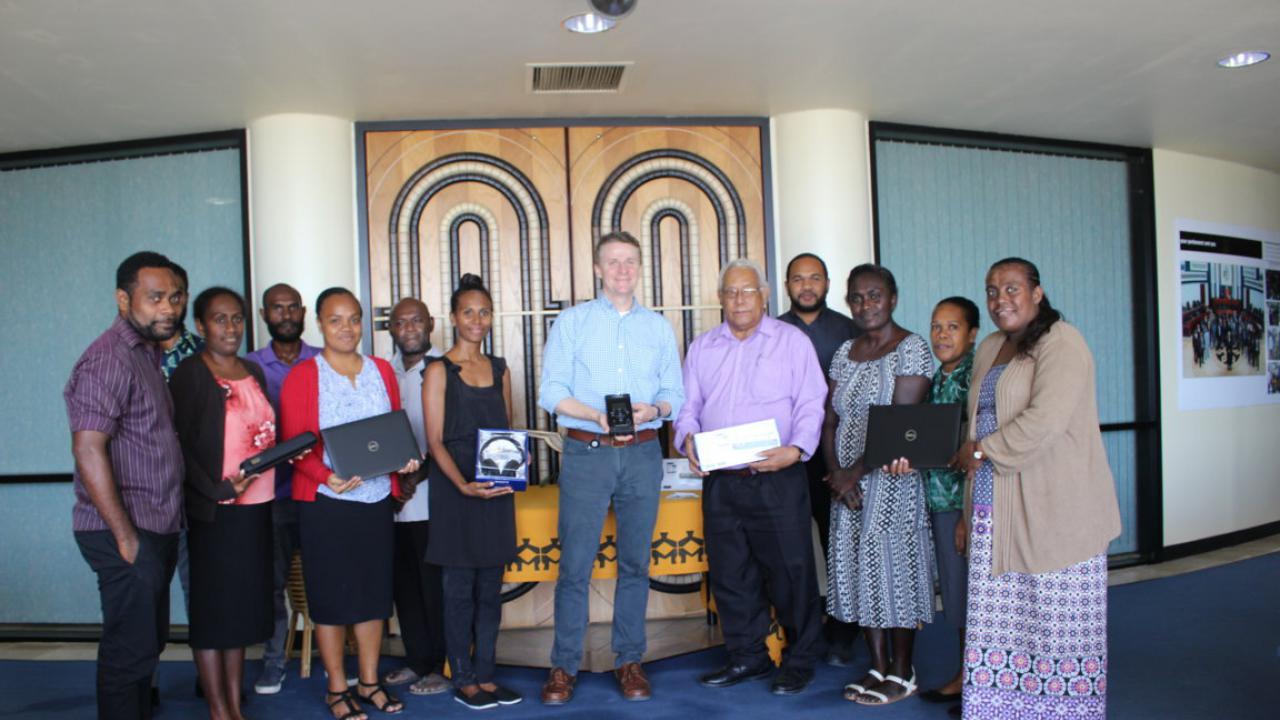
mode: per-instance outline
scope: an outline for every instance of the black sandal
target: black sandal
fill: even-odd
[[[397,714],[403,711],[405,707],[403,703],[393,695],[379,682],[367,684],[361,681],[357,684],[361,688],[374,688],[367,696],[357,692],[357,697],[361,700],[371,703],[376,710],[390,714]],[[385,698],[383,702],[379,703],[374,699],[381,693]],[[400,706],[394,710],[388,710],[388,706],[396,706]]]
[[[350,690],[336,693],[332,692],[326,692],[325,699],[331,714],[337,720],[355,720],[363,716],[367,717],[361,708],[358,702],[353,696]],[[339,706],[344,706],[338,710],[346,710],[347,712],[340,716],[335,713],[335,708]],[[330,697],[337,698],[332,701],[328,701]]]

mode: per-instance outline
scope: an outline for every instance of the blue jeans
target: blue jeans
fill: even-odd
[[[555,590],[555,641],[551,656],[551,664],[575,675],[582,661],[584,636],[588,621],[589,582],[598,557],[601,530],[611,500],[614,507],[617,529],[616,546],[617,570],[611,647],[616,655],[615,667],[641,660],[646,649],[645,622],[651,542],[657,514],[662,473],[661,449],[657,441],[615,448],[603,445],[593,448],[587,443],[566,437],[559,480],[559,508],[558,529],[561,551],[559,574]]]

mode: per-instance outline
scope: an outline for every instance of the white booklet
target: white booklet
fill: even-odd
[[[775,419],[770,419],[694,434],[694,441],[700,467],[705,472],[751,463],[763,459],[759,451],[780,447],[781,443]]]

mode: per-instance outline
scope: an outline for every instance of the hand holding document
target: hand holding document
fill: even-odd
[[[758,452],[782,446],[776,423],[772,418],[764,420],[695,434],[694,439],[698,462],[704,473],[729,467],[749,464],[764,459]]]

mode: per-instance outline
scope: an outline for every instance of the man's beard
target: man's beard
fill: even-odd
[[[159,323],[155,322],[145,325],[141,325],[135,321],[130,315],[127,319],[130,324],[143,339],[152,342],[164,342],[174,337],[181,330],[181,324],[175,320],[170,326],[169,330],[165,331],[155,328]]]
[[[806,313],[820,310],[826,306],[826,296],[822,295],[812,305],[805,305],[793,298],[791,308],[793,311]]]
[[[402,345],[396,340],[395,344],[402,356],[408,356],[424,354],[430,350],[432,346],[429,335],[424,333],[423,338],[416,346],[408,346]]]
[[[273,340],[280,343],[293,343],[299,340],[303,331],[303,323],[286,320],[274,324],[268,323],[267,327],[270,335]]]

